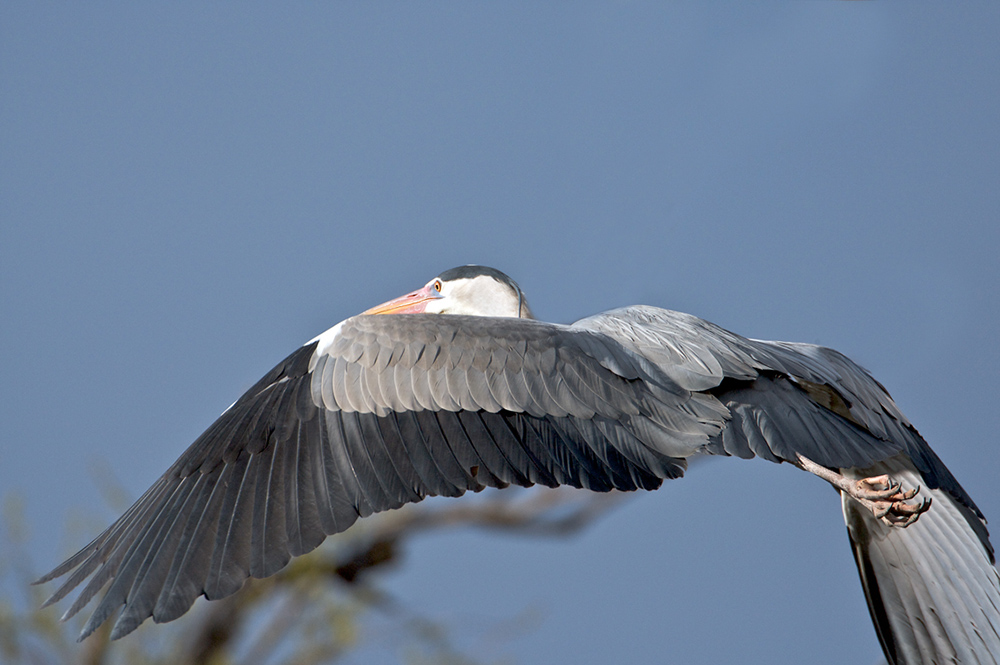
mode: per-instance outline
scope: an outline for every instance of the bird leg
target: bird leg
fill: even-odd
[[[801,455],[797,455],[796,466],[822,478],[838,489],[848,494],[888,526],[906,527],[914,523],[931,505],[931,498],[924,498],[918,503],[907,503],[917,495],[919,487],[903,491],[901,485],[886,474],[855,480],[850,479]]]

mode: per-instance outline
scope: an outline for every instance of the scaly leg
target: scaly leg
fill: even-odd
[[[924,498],[918,504],[906,503],[915,497],[919,491],[919,487],[903,491],[900,484],[891,479],[887,474],[858,480],[851,480],[840,474],[814,462],[798,454],[796,465],[800,468],[824,479],[859,502],[877,518],[889,526],[906,527],[914,523],[931,505],[931,498]]]

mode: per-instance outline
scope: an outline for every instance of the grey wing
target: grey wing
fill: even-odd
[[[838,351],[816,345],[746,339],[689,314],[638,305],[611,311],[577,322],[574,327],[601,332],[643,357],[685,389],[707,392],[717,397],[732,413],[727,425],[704,452],[794,462],[798,453],[829,468],[864,468],[904,452],[913,462],[928,487],[945,489],[981,521],[982,515],[963,488],[900,411],[885,389],[869,373]]]
[[[759,456],[772,461],[794,461],[797,453],[830,467],[866,466],[902,451],[901,430],[909,425],[898,411],[886,411],[875,392],[883,394],[888,408],[896,409],[887,394],[865,372],[836,352],[821,347],[749,340],[689,314],[645,306],[617,309],[578,322],[573,326],[605,333],[639,354],[685,388],[715,394],[730,410],[732,419],[706,452],[746,457]]]
[[[908,489],[920,485],[933,497],[934,506],[914,524],[904,529],[886,527],[850,497],[841,497],[853,551],[876,630],[889,663],[953,662],[1000,663],[1000,585],[985,519],[968,494],[897,407],[885,389],[863,369],[838,352],[814,345],[745,339],[693,316],[649,307],[631,307],[587,318],[574,326],[606,333],[659,367],[683,386],[712,393],[732,414],[725,429],[707,445],[704,452],[748,458],[758,456],[775,462],[795,461],[797,453],[856,479],[890,472]]]
[[[455,496],[487,486],[564,484],[596,490],[651,488],[684,472],[684,458],[698,450],[722,429],[725,410],[714,397],[686,390],[628,350],[604,336],[533,321],[412,315],[351,318],[288,357],[229,408],[118,521],[82,550],[39,581],[70,575],[47,603],[56,602],[90,577],[66,616],[74,615],[107,584],[108,589],[82,631],[81,640],[119,610],[112,637],[124,636],[151,615],[156,622],[169,621],[185,613],[198,595],[219,599],[238,590],[248,576],[267,577],[361,517],[433,495]]]
[[[756,342],[763,352],[769,352],[777,365],[819,402],[829,399],[837,403],[832,407],[873,440],[897,442],[901,452],[868,465],[861,462],[840,466],[846,476],[858,479],[888,473],[906,488],[923,487],[922,492],[933,500],[933,506],[916,523],[904,529],[887,527],[842,492],[842,506],[851,546],[876,631],[889,663],[978,663],[995,665],[1000,659],[1000,582],[984,516],[960,483],[903,415],[884,388],[859,366],[835,351],[818,346],[771,342]]]

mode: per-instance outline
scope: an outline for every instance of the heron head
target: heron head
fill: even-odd
[[[533,318],[523,293],[517,283],[501,271],[484,266],[466,265],[445,271],[430,281],[422,288],[368,310],[364,314],[430,313],[523,318]]]

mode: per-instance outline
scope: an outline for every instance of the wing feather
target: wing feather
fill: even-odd
[[[515,468],[527,468],[530,482],[552,487],[564,484],[580,486],[579,482],[574,482],[574,477],[546,450],[545,446],[537,445],[538,439],[534,437],[520,439],[514,435],[508,423],[500,413],[486,411],[473,414],[462,414],[471,418],[478,418],[479,422],[477,426],[482,428],[484,434],[483,439],[488,438],[490,444],[500,451],[511,451],[510,455],[525,460],[513,463]]]
[[[329,534],[342,532],[351,526],[360,515],[358,507],[359,502],[356,484],[348,483],[347,479],[353,478],[348,470],[342,471],[340,467],[345,463],[344,451],[330,435],[331,427],[325,411],[320,411],[313,427],[320,442],[318,458],[321,463],[317,477],[317,486],[324,489],[317,494],[323,499],[321,517],[324,522],[324,530]]]
[[[272,444],[254,457],[253,464],[256,475],[255,490],[253,500],[251,538],[250,575],[257,578],[267,577],[283,567],[291,558],[285,538],[284,505],[286,500],[284,482],[284,475],[278,463],[281,457],[279,447]]]
[[[128,592],[136,578],[148,564],[147,560],[156,555],[157,549],[152,545],[165,539],[161,537],[167,523],[176,517],[178,504],[183,502],[186,497],[184,481],[173,487],[168,499],[158,506],[156,511],[142,527],[140,534],[124,552],[113,574],[113,578],[109,587],[85,626],[84,631],[93,630],[126,604]],[[91,581],[90,585],[99,584],[91,593],[95,592],[104,583],[99,572]],[[189,484],[195,482],[195,478],[190,477],[184,480]],[[75,605],[71,610],[80,608]],[[118,546],[124,549],[124,543]]]
[[[170,570],[170,564],[182,544],[185,525],[190,515],[202,513],[215,481],[211,474],[197,474],[186,478],[191,482],[178,485],[176,508],[164,516],[161,530],[156,536],[157,548],[146,550],[144,557],[141,549],[136,552],[135,558],[142,561],[132,584],[125,597],[124,607],[115,624],[112,634],[119,636],[129,633],[152,613]],[[116,582],[125,579],[125,575],[118,575]]]
[[[214,541],[212,534],[218,527],[228,475],[233,471],[234,465],[218,466],[212,473],[215,477],[210,486],[209,494],[201,511],[192,513],[177,551],[153,611],[154,620],[161,622],[173,620],[186,612],[197,597],[203,592],[211,558]]]
[[[297,556],[310,551],[320,544],[326,535],[319,518],[312,472],[310,468],[313,458],[309,453],[311,443],[303,438],[303,428],[300,420],[289,439],[284,442],[286,453],[285,461],[287,492],[288,501],[286,505],[285,524],[285,534],[291,556]]]
[[[368,455],[369,463],[389,502],[380,511],[389,506],[395,507],[405,503],[418,501],[423,498],[419,492],[420,483],[412,464],[406,460],[405,451],[398,448],[390,449],[389,444],[383,436],[383,428],[379,426],[383,419],[364,414],[355,414],[360,431],[355,435],[363,444],[363,448]]]
[[[334,460],[333,468],[339,474],[348,502],[360,517],[365,517],[377,511],[376,506],[385,499],[376,494],[380,491],[376,484],[369,481],[370,469],[360,465],[363,454],[360,450],[351,450],[359,444],[346,435],[352,424],[343,412],[332,412],[325,418],[330,450]]]
[[[391,414],[386,420],[383,429],[391,429],[398,433],[399,440],[406,450],[406,457],[412,464],[427,495],[450,496],[460,496],[466,489],[465,479],[451,453],[431,444],[425,435],[416,413],[430,414],[426,411],[417,412],[409,411]]]
[[[493,470],[503,473],[495,459],[492,467],[484,460],[474,446],[469,445],[468,439],[456,412],[443,410],[430,413],[426,420],[436,424],[437,428],[431,427],[430,431],[437,435],[447,447],[458,464],[466,485],[478,490],[486,486],[505,487],[509,484],[496,475]]]
[[[220,513],[222,517],[220,528],[216,533],[215,543],[205,587],[205,596],[210,599],[217,599],[230,595],[240,588],[249,574],[250,529],[252,514],[253,485],[256,477],[252,463],[255,456],[244,453],[227,466],[227,489]]]

